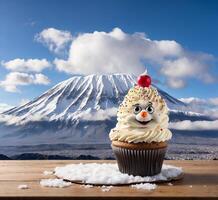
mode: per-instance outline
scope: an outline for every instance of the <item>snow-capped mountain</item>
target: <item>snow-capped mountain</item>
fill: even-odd
[[[2,144],[8,143],[18,144],[55,143],[104,142],[108,140],[108,136],[109,130],[116,124],[116,109],[123,99],[129,89],[135,84],[137,79],[135,76],[126,74],[115,74],[111,75],[101,75],[75,76],[56,85],[37,98],[22,106],[13,108],[1,114],[0,121],[0,129],[2,134],[0,136]],[[182,111],[187,105],[158,88],[159,93],[166,100],[168,107],[172,110],[170,114],[171,120],[205,118],[199,114],[195,114]]]
[[[90,112],[101,110],[106,110],[112,108],[116,108],[120,103],[123,99],[124,96],[131,87],[133,87],[136,82],[136,77],[132,75],[120,74],[115,74],[113,75],[100,75],[78,76],[73,77],[69,79],[58,84],[34,100],[22,106],[11,109],[3,113],[3,114],[16,116],[20,118],[21,122],[30,118],[34,116],[40,117],[42,119],[48,119],[49,121],[61,119],[70,120],[78,119],[78,115],[79,115],[83,112],[89,111]],[[184,106],[185,108],[186,104],[174,98],[162,90],[158,89],[160,94],[162,95],[167,102],[168,106],[172,109],[177,109]]]
[[[100,75],[78,76],[73,77],[69,79],[58,84],[43,94],[39,97],[23,106],[14,108],[4,113],[4,114],[16,116],[20,117],[24,120],[30,116],[36,115],[50,120],[56,120],[61,119],[70,120],[68,119],[74,120],[78,115],[85,111],[105,110],[111,108],[117,107],[118,103],[122,100],[128,89],[134,85],[135,81],[135,77],[128,75],[124,75],[117,74],[113,75]]]

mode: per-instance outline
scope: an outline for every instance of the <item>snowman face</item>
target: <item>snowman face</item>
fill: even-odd
[[[129,114],[127,118],[127,122],[130,127],[151,128],[157,125],[159,121],[159,117],[157,109],[156,111],[152,102],[144,102],[139,101],[139,102],[133,105],[131,114]]]
[[[153,117],[154,109],[151,102],[150,102],[146,105],[137,104],[133,105],[133,112],[135,115],[135,120],[139,123],[143,125],[145,125],[149,123],[149,122],[153,120]]]

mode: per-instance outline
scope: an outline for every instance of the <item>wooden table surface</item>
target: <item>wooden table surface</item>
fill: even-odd
[[[22,199],[85,199],[83,198],[95,199],[99,197],[102,199],[174,199],[174,200],[183,198],[190,199],[218,199],[218,161],[208,161],[204,160],[200,161],[165,161],[166,164],[171,164],[176,166],[183,167],[185,174],[183,180],[175,181],[171,187],[166,183],[158,184],[157,188],[151,191],[143,190],[139,190],[126,186],[113,187],[109,192],[103,192],[100,187],[84,188],[77,184],[73,184],[69,187],[65,188],[54,188],[42,187],[39,183],[41,179],[49,178],[53,178],[53,175],[48,176],[42,175],[45,170],[49,171],[53,170],[55,166],[62,166],[69,163],[92,162],[116,162],[114,161],[58,161],[45,160],[41,161],[0,161],[0,198],[5,199],[11,198]],[[23,190],[17,188],[21,184],[27,184],[30,189]]]

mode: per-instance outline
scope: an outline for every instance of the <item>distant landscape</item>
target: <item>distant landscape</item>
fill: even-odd
[[[114,156],[110,144],[64,144],[59,144],[55,145],[47,145],[25,146],[8,146],[0,147],[0,159],[7,160],[7,159],[24,160],[34,160],[55,159],[60,160],[62,159],[83,160],[114,159]],[[193,136],[193,141],[188,144],[184,143],[184,141],[180,143],[173,143],[174,140],[169,143],[167,154],[165,159],[192,160],[199,159],[214,160],[218,160],[218,138],[207,138],[207,142],[202,141],[197,143],[194,140],[200,138],[194,138]]]
[[[108,136],[110,129],[116,125],[116,111],[118,106],[122,101],[127,91],[135,84],[136,76],[125,74],[115,74],[113,75],[101,75],[75,76],[58,84],[37,98],[21,106],[13,108],[5,112],[0,115],[0,159],[18,159],[22,160],[29,159],[114,159]],[[171,129],[173,133],[173,137],[169,144],[166,159],[218,159],[218,131],[214,129],[212,130],[187,130],[177,129],[174,125]],[[208,116],[195,112],[189,111],[189,105],[175,98],[158,88],[160,95],[164,98],[168,105],[170,110],[170,122],[172,123],[187,120],[191,122],[198,122],[205,121],[210,123],[214,120]]]

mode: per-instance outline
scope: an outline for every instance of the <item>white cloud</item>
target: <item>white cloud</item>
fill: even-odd
[[[11,115],[0,114],[0,122],[5,122],[7,125],[11,125],[15,123],[16,124],[18,124],[20,120],[20,117]]]
[[[52,64],[45,59],[26,59],[28,60],[18,58],[16,59],[14,59],[7,62],[2,61],[1,64],[3,66],[7,69],[12,71],[21,72],[40,72],[46,68],[50,67],[51,65]]]
[[[19,106],[22,106],[28,103],[29,102],[31,101],[28,99],[21,99],[20,104],[19,102]]]
[[[89,110],[85,111],[78,115],[79,118],[84,120],[91,121],[102,121],[110,119],[112,117],[116,116],[117,110],[117,108],[108,108],[110,109],[102,110],[102,109],[92,112]]]
[[[212,106],[218,106],[218,97],[212,98],[208,98],[206,99],[194,97],[190,97],[188,98],[180,98],[179,100],[183,101],[184,103],[197,105]]]
[[[86,33],[78,35],[73,41],[71,45],[69,56],[68,60],[55,59],[54,63],[56,64],[58,70],[63,71],[74,74],[76,73],[81,74],[104,73],[124,72],[129,73],[138,74],[144,71],[144,65],[142,59],[159,60],[166,56],[177,56],[181,50],[181,46],[174,41],[152,41],[146,37],[142,34],[136,33],[132,35],[124,33],[121,29],[115,28],[110,33],[102,32]]]
[[[191,110],[193,110],[192,111],[201,113],[217,119],[218,117],[218,99],[217,97],[213,98],[208,98],[206,99],[194,97],[191,97],[187,98],[181,98],[179,99],[188,105],[189,106],[185,108]]]
[[[59,71],[63,71],[72,74],[93,74],[97,73],[101,74],[120,73],[132,73],[138,75],[144,71],[144,65],[145,61],[149,63],[164,76],[169,87],[178,88],[185,87],[188,78],[196,78],[204,82],[209,83],[214,82],[215,78],[210,71],[212,67],[212,63],[214,59],[213,56],[205,53],[191,52],[184,49],[180,44],[173,40],[152,40],[142,33],[129,34],[124,32],[119,28],[115,28],[110,32],[100,32],[96,31],[92,33],[83,33],[73,38],[68,59],[66,60],[55,58],[54,63]]]
[[[187,54],[187,52],[184,52],[184,56],[180,57],[175,60],[167,60],[163,62],[163,66],[160,71],[164,75],[168,77],[168,79],[174,80],[178,80],[190,78],[197,78],[202,81],[206,83],[211,83],[215,82],[215,78],[210,72],[210,68],[212,67],[208,64],[213,60],[213,57],[209,55],[203,54],[197,54],[193,56],[192,53]]]
[[[177,89],[177,88],[181,88],[185,87],[186,83],[185,81],[181,79],[169,78],[168,78],[166,82],[169,87]]]
[[[175,122],[171,122],[169,125],[170,128],[178,130],[193,130],[197,131],[198,130],[218,130],[218,120],[210,121],[195,121],[185,120],[183,121]]]
[[[30,19],[24,24],[27,26],[34,27],[37,23],[37,22],[31,19]]]
[[[42,116],[38,114],[28,115],[27,119],[25,116],[16,116],[12,115],[0,114],[0,122],[4,122],[7,125],[13,125],[13,124],[17,125],[21,125],[25,124],[29,122],[42,121],[48,121],[48,118],[46,117],[42,117]]]
[[[38,84],[47,85],[51,82],[50,81],[48,77],[40,73],[39,74],[35,74],[33,81],[34,84]]]
[[[210,98],[209,101],[210,104],[216,106],[218,106],[218,97],[214,98]]]
[[[17,86],[21,86],[33,84],[39,84],[46,85],[50,83],[49,78],[42,74],[34,74],[36,75],[26,73],[16,72],[12,72],[8,74],[7,75],[5,79],[6,80],[0,81],[0,87],[4,88],[6,91],[11,92],[19,92]]]
[[[35,40],[43,44],[49,48],[49,50],[55,53],[60,53],[66,46],[71,40],[72,42],[72,36],[70,32],[56,29],[54,28],[48,28],[46,29],[45,29],[41,32],[35,36]]]
[[[191,104],[202,104],[206,103],[206,100],[204,99],[199,98],[195,97],[190,97],[186,98],[180,98],[179,100],[183,101],[184,103]]]
[[[12,108],[13,107],[15,107],[10,105],[9,105],[5,103],[0,103],[0,113],[1,113]]]
[[[218,107],[214,107],[216,108],[211,108],[207,110],[206,109],[204,110],[203,111],[204,114],[209,116],[213,118],[214,119],[218,119]]]

